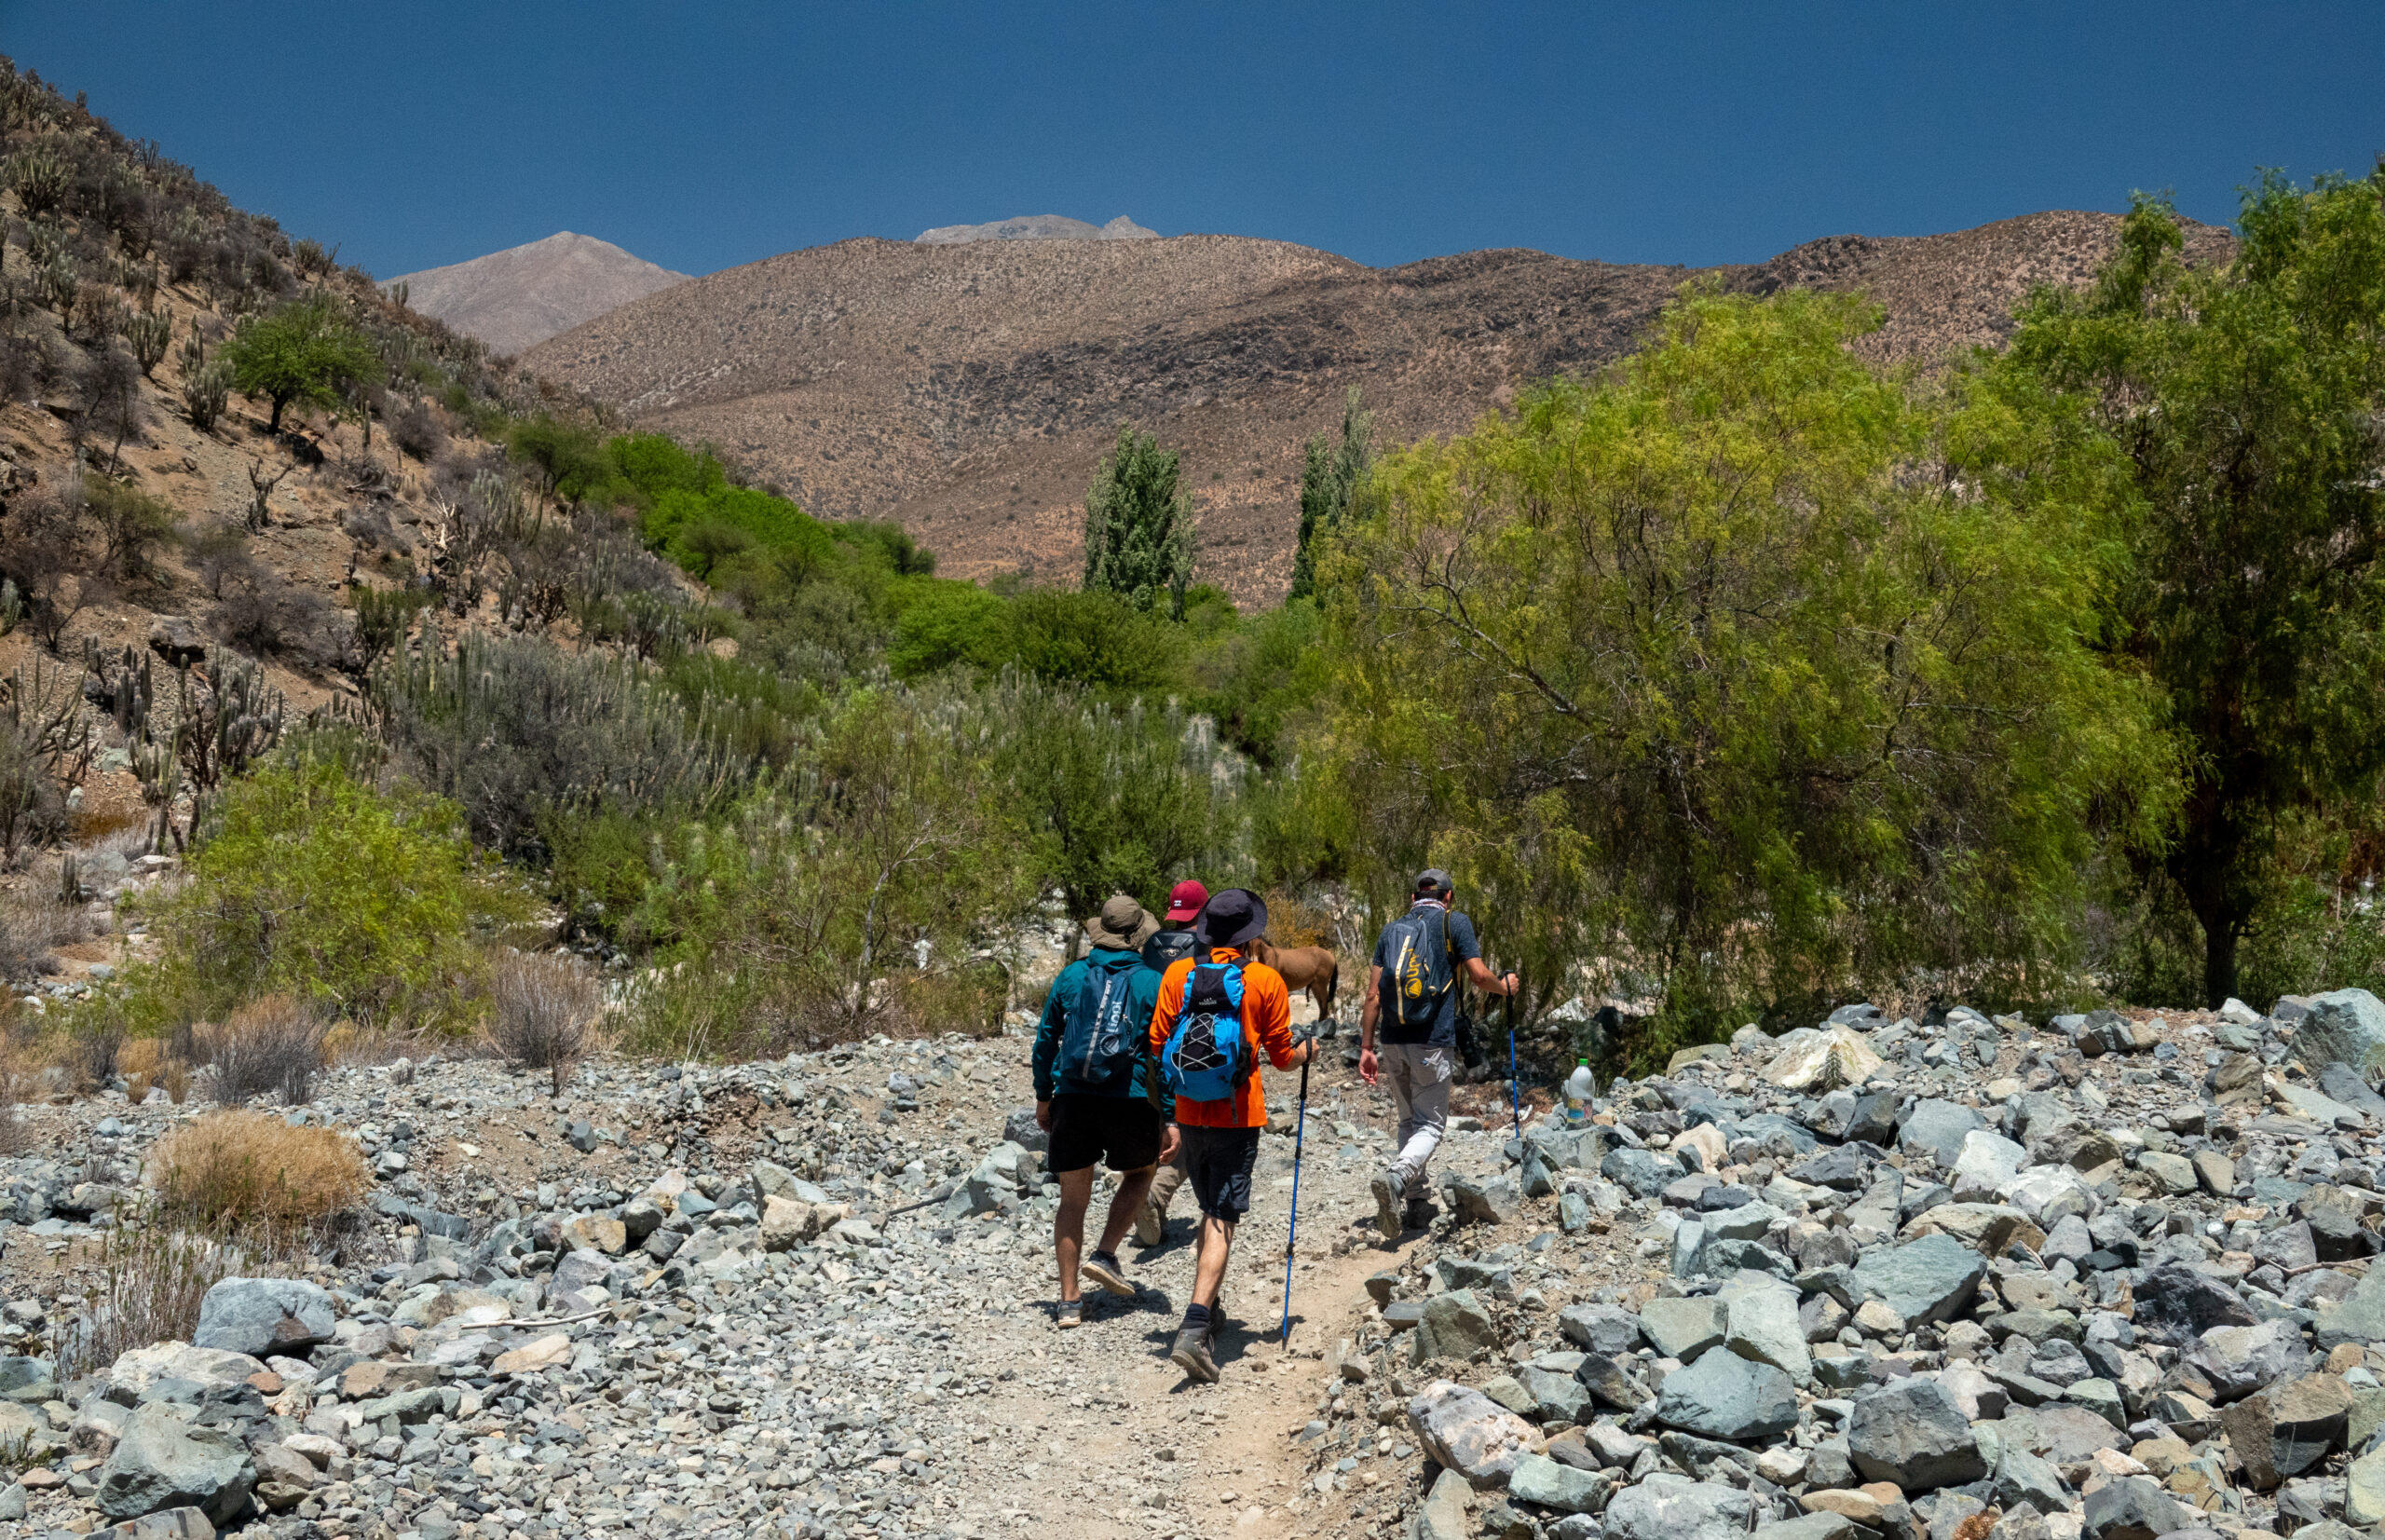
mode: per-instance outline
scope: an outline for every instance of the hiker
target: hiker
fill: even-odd
[[[1433,867],[1418,875],[1410,909],[1384,928],[1374,949],[1362,1009],[1359,1073],[1370,1086],[1388,1069],[1397,1111],[1400,1150],[1392,1165],[1371,1182],[1379,1227],[1387,1240],[1397,1241],[1408,1227],[1422,1228],[1425,1166],[1443,1137],[1459,1042],[1459,974],[1486,993],[1511,997],[1519,984],[1515,973],[1493,976],[1483,961],[1471,920],[1451,908],[1455,888],[1449,873]]]
[[[1190,879],[1177,882],[1170,892],[1162,929],[1143,944],[1144,964],[1163,974],[1176,961],[1192,955],[1194,943],[1191,925],[1207,901],[1209,893],[1203,883]],[[1135,1221],[1136,1240],[1146,1249],[1161,1245],[1165,1238],[1167,1209],[1187,1176],[1180,1146],[1173,1159],[1161,1165]],[[1165,1095],[1160,1077],[1151,1077],[1152,1093],[1155,1103]]]
[[[1161,973],[1144,964],[1140,948],[1160,926],[1135,900],[1123,894],[1111,896],[1085,927],[1092,946],[1088,956],[1066,966],[1048,993],[1031,1055],[1038,1125],[1048,1134],[1047,1165],[1062,1192],[1054,1228],[1061,1292],[1055,1321],[1060,1329],[1074,1329],[1083,1320],[1080,1273],[1113,1295],[1132,1296],[1136,1291],[1117,1259],[1116,1248],[1141,1207],[1157,1162],[1174,1157],[1179,1136],[1147,1093],[1145,1033],[1157,1003]],[[1082,1259],[1084,1220],[1092,1196],[1096,1162],[1104,1160],[1118,1180],[1098,1247]]]
[[[1315,1044],[1295,1039],[1290,1030],[1288,991],[1275,970],[1247,960],[1247,948],[1267,927],[1264,902],[1248,890],[1228,889],[1210,897],[1194,922],[1195,952],[1170,966],[1160,985],[1158,1004],[1150,1025],[1150,1045],[1171,1093],[1187,1175],[1201,1211],[1193,1291],[1169,1356],[1193,1379],[1211,1383],[1220,1377],[1213,1352],[1221,1286],[1236,1225],[1250,1205],[1251,1181],[1267,1110],[1257,1067],[1261,1053],[1279,1070],[1308,1063]]]

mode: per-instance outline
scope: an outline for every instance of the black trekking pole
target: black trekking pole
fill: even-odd
[[[1291,1286],[1297,1222],[1299,1181],[1304,1136],[1305,1105],[1307,1097],[1309,1059],[1302,1062],[1296,1127],[1295,1159],[1290,1218],[1288,1226],[1283,1319],[1279,1334],[1280,1341],[1288,1347],[1290,1326]],[[1316,1039],[1311,1038],[1307,1047],[1312,1059]]]

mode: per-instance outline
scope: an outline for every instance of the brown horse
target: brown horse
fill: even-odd
[[[1333,1006],[1339,970],[1338,959],[1330,949],[1321,947],[1281,948],[1261,938],[1252,944],[1253,960],[1274,969],[1284,977],[1288,991],[1306,989],[1317,1009],[1320,1027],[1329,1032],[1334,1024]]]

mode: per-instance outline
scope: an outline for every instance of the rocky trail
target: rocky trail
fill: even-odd
[[[2272,1010],[2023,1020],[1956,1009],[1924,1026],[1855,1006],[1815,1028],[1683,1053],[1663,1077],[1612,1086],[1587,1126],[1532,1112],[1522,1139],[1479,1085],[1436,1164],[1438,1216],[1392,1247],[1374,1234],[1366,1184],[1389,1150],[1389,1104],[1333,1055],[1311,1088],[1290,1347],[1275,1342],[1290,1182],[1292,1077],[1270,1076],[1276,1118],[1228,1283],[1220,1385],[1191,1385],[1163,1356],[1191,1280],[1188,1203],[1158,1247],[1124,1249],[1138,1297],[1097,1302],[1077,1331],[1052,1324],[1051,1193],[1028,1142],[1026,1038],[874,1043],[754,1065],[584,1064],[563,1095],[485,1059],[345,1067],[285,1116],[348,1130],[375,1165],[369,1222],[211,1290],[193,1336],[98,1360],[78,1345],[84,1294],[115,1217],[136,1215],[142,1152],[192,1109],[111,1093],[26,1108],[42,1153],[7,1161],[0,1314],[18,1356],[0,1359],[0,1533],[522,1540],[612,1533],[1085,1539],[1283,1535],[1451,1540],[2145,1540],[2193,1531],[2336,1539],[2385,1519],[2385,1289],[2377,1277],[2385,1004],[2344,990]]]

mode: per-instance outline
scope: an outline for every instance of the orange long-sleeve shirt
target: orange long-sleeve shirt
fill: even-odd
[[[1278,1070],[1289,1068],[1296,1049],[1289,1023],[1288,990],[1281,974],[1270,966],[1247,961],[1243,964],[1242,1025],[1246,1044],[1254,1060],[1261,1053]],[[1212,1127],[1263,1127],[1267,1115],[1261,1078],[1255,1071],[1237,1085],[1231,1099],[1200,1101],[1179,1097],[1175,1104],[1175,1121],[1180,1125]],[[1158,1005],[1150,1027],[1150,1043],[1156,1061],[1174,1029],[1195,959],[1184,958],[1170,965],[1162,980]],[[1211,948],[1208,961],[1228,962],[1241,955],[1235,948]]]

